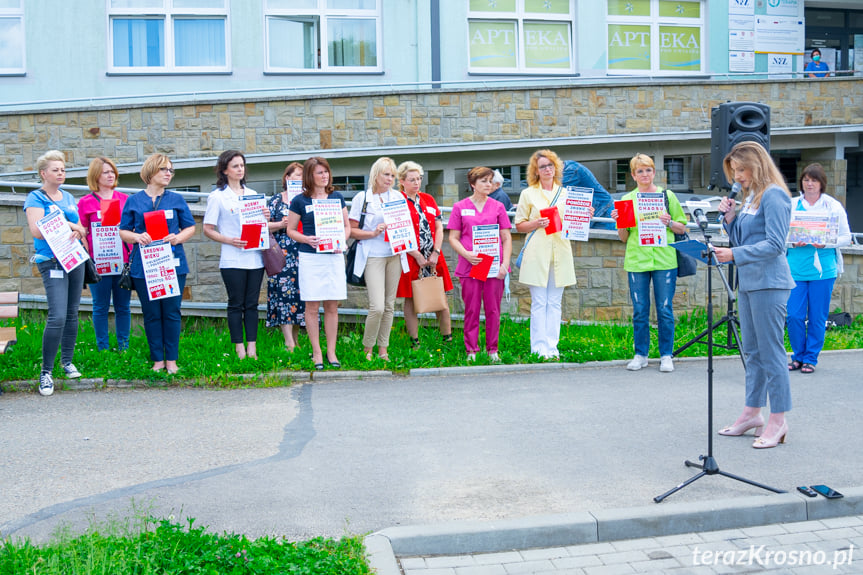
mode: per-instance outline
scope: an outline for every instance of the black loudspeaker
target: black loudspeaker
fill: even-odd
[[[723,160],[737,142],[752,141],[759,142],[769,153],[770,149],[770,107],[763,104],[751,102],[729,102],[712,109],[711,116],[711,145],[710,184],[711,189],[715,187],[730,189],[731,185],[726,179],[723,170]]]

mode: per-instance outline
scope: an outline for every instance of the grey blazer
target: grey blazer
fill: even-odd
[[[754,215],[742,209],[726,228],[731,242],[734,262],[738,268],[739,289],[744,292],[767,289],[791,289],[795,287],[785,253],[791,213],[791,199],[779,186],[771,186],[764,192],[759,206]]]

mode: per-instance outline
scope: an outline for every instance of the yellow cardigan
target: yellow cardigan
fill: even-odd
[[[576,284],[576,279],[570,241],[563,238],[560,232],[548,236],[542,228],[538,228],[529,241],[523,258],[518,281],[524,284],[541,287],[547,287],[551,266],[554,270],[555,286],[559,288]],[[541,218],[540,210],[549,207],[560,186],[549,192],[545,192],[537,185],[525,189],[521,192],[515,217],[516,224]],[[566,202],[566,191],[562,190],[556,203],[562,221]]]

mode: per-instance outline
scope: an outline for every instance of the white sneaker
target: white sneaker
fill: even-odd
[[[63,367],[64,372],[67,378],[75,379],[76,378],[80,378],[82,375],[75,366],[71,363],[66,363]]]
[[[631,371],[635,371],[639,370],[648,365],[648,357],[640,355],[635,355],[633,359],[627,364],[626,368]]]
[[[499,357],[498,353],[491,353],[490,355],[489,353],[489,358],[492,363],[500,363],[501,361],[500,357]]]
[[[662,356],[660,360],[660,369],[659,367],[660,372],[673,372],[674,370],[673,361],[672,356]]]
[[[38,391],[43,396],[51,396],[54,391],[54,384],[53,379],[50,373],[42,373],[40,376],[40,381]]]
[[[474,362],[476,359],[476,354],[474,353],[468,353],[467,356],[467,361],[470,362]]]

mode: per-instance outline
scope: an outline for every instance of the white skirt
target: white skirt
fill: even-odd
[[[314,254],[305,252],[299,252],[299,263],[298,278],[301,301],[312,301],[316,302],[347,299],[347,288],[344,255],[331,253]]]

